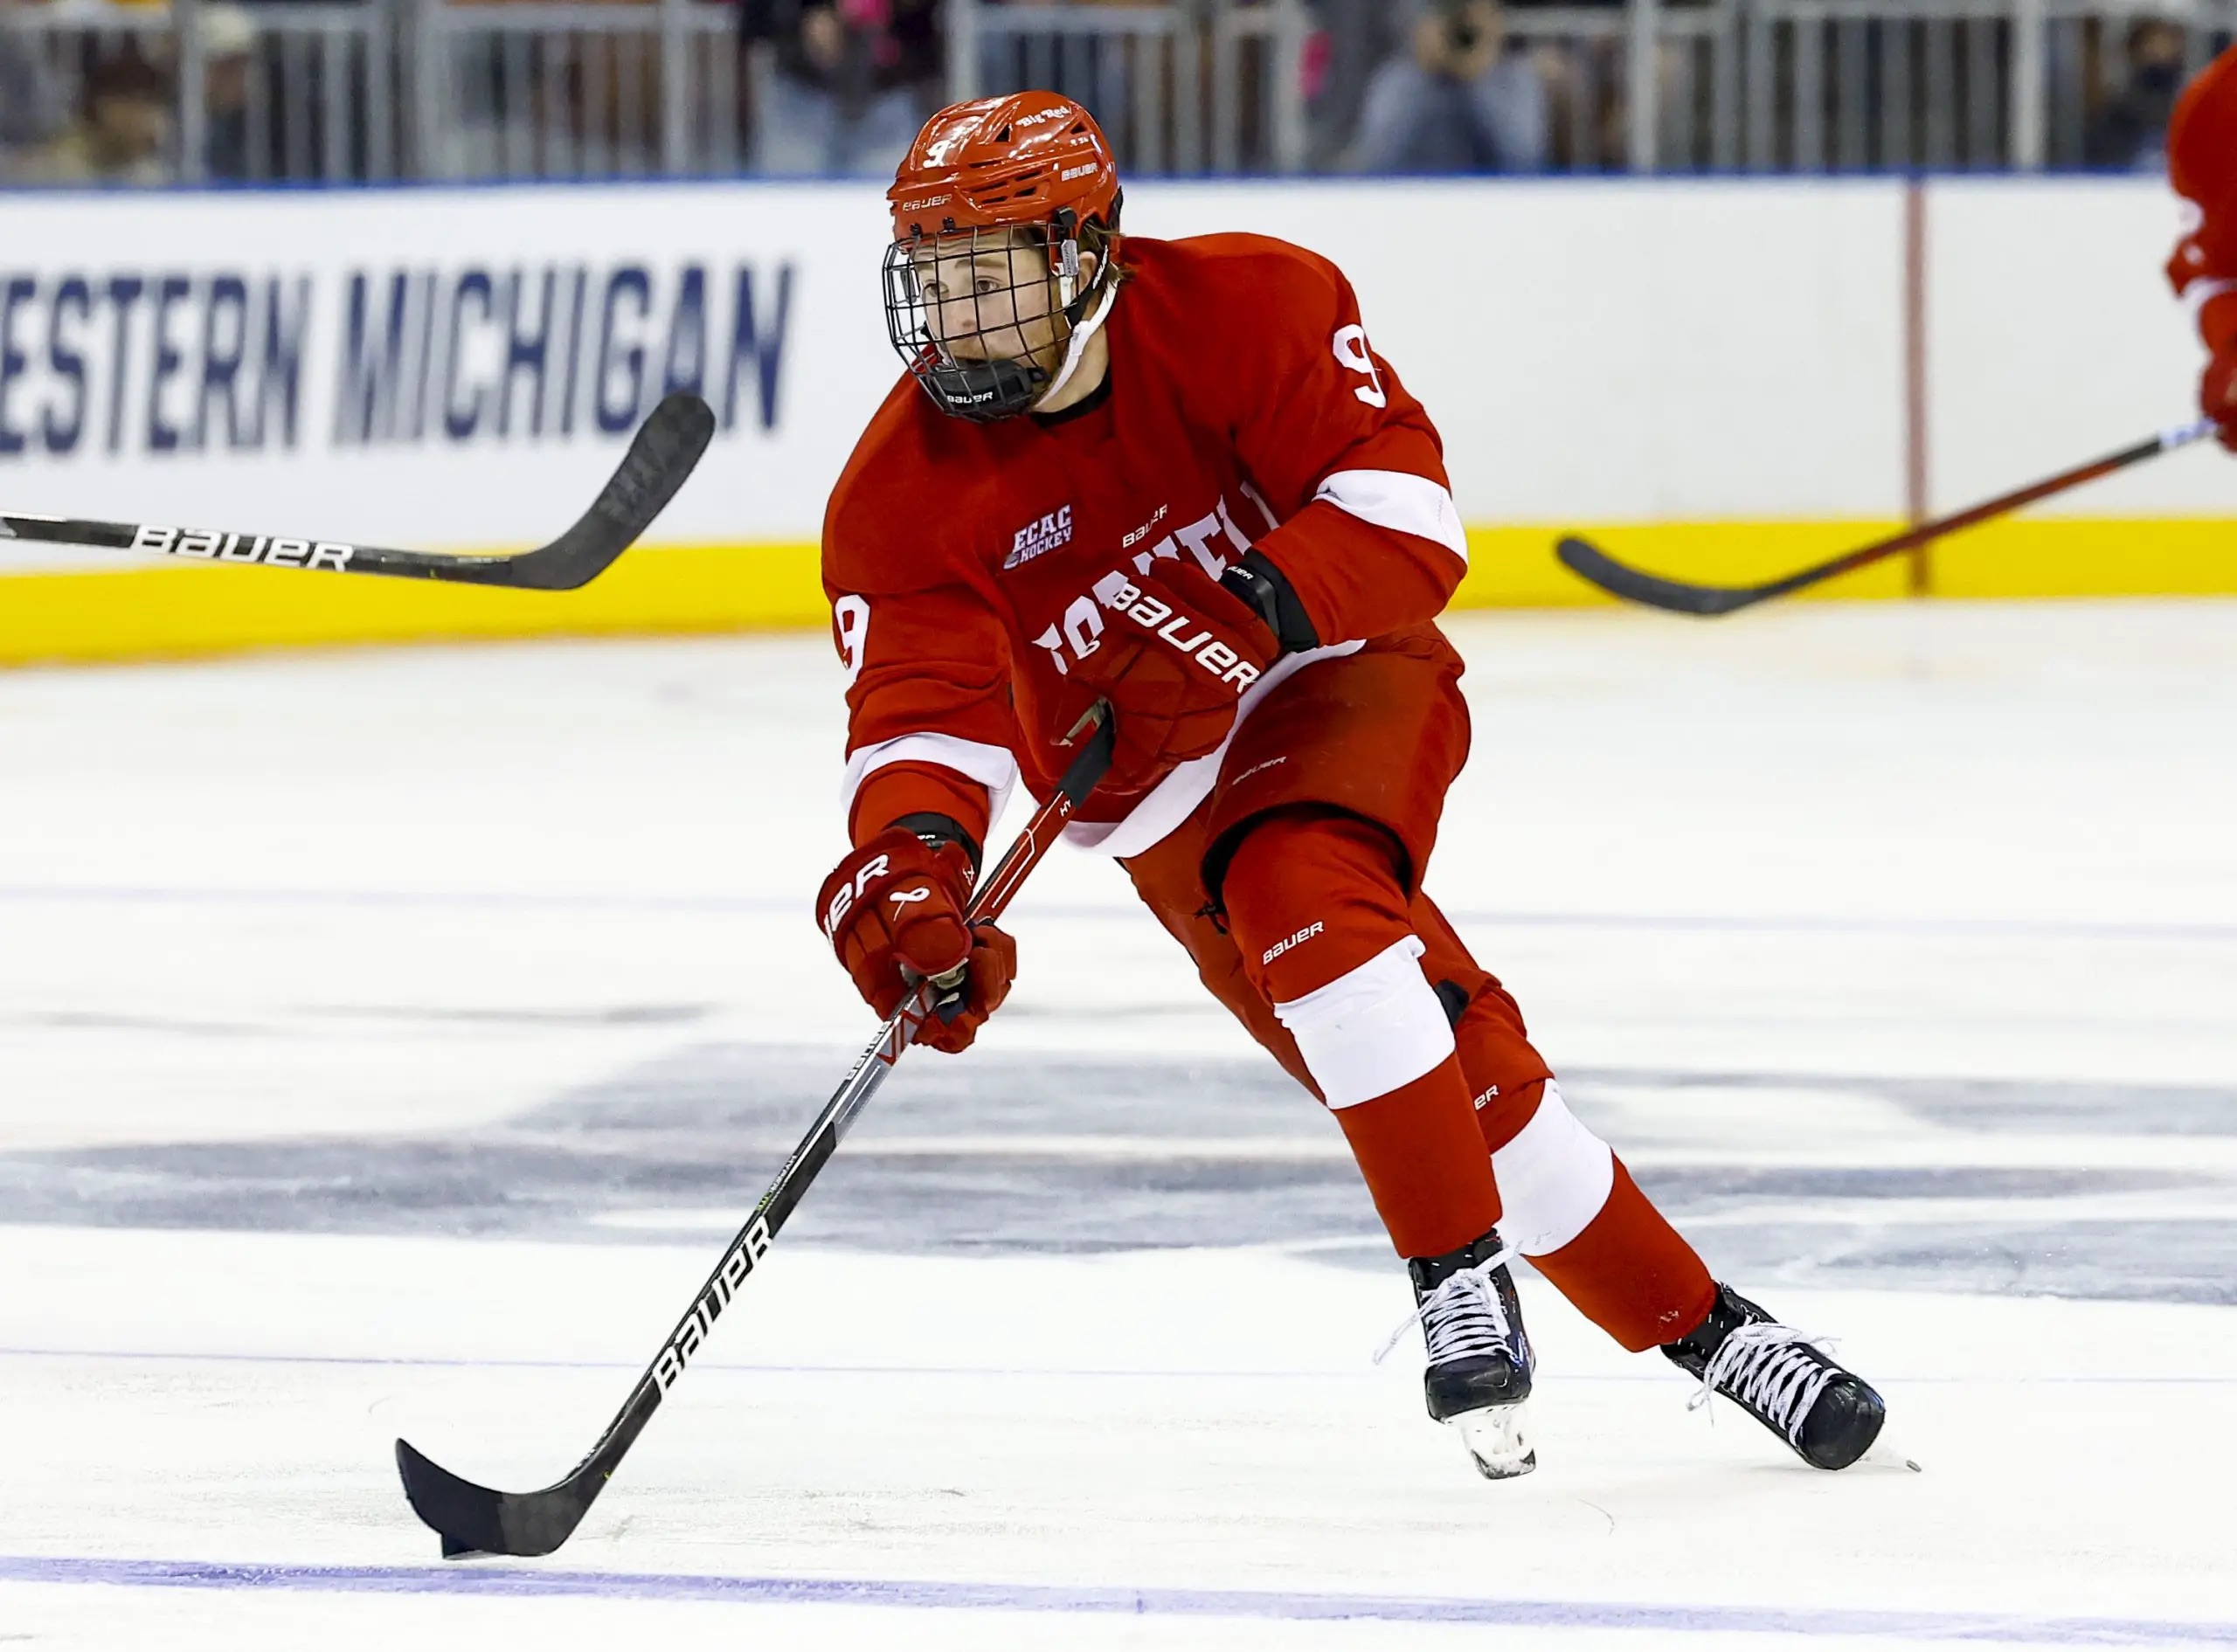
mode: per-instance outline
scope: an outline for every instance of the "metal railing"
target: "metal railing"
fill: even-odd
[[[1305,59],[1311,20],[1300,0],[1271,0],[1266,3],[1222,7],[1213,16],[1210,89],[1211,168],[1215,172],[1296,173],[1304,169],[1309,146],[1305,89]]]
[[[419,0],[410,76],[423,174],[437,177],[591,177],[700,175],[734,172],[743,164],[743,70],[736,15],[727,7],[675,0],[652,3],[458,3]]]
[[[753,170],[770,152],[768,123],[790,117],[767,49],[742,50],[736,5],[715,0],[0,0],[0,180],[356,180],[724,175]],[[1629,0],[1507,10],[1502,72],[1526,91],[1541,132],[1525,165],[1562,171],[1839,170],[2069,167],[2144,161],[2178,70],[2199,66],[2237,33],[2234,0]],[[1172,0],[1161,4],[1052,4],[948,0],[945,84],[916,87],[904,115],[945,99],[1039,85],[1070,93],[1094,109],[1130,171],[1290,174],[1308,155],[1337,156],[1357,111],[1325,108],[1306,95],[1314,16],[1307,0]]]
[[[1625,4],[1513,8],[1503,16],[1509,53],[1527,59],[1544,97],[1543,167],[1559,171],[1818,170],[2103,166],[2130,159],[2094,142],[2092,134],[2133,89],[2127,36],[2155,22],[2174,31],[2185,70],[2196,70],[2237,36],[2235,0],[1630,0]],[[950,28],[960,40],[1019,42],[995,79],[983,46],[952,54],[951,94],[1062,80],[1063,61],[1048,42],[1076,37],[1072,19],[1141,39],[1193,28],[1213,45],[1204,85],[1195,85],[1202,58],[1176,49],[1169,59],[1174,96],[1162,105],[1136,86],[1132,121],[1113,124],[1122,161],[1146,169],[1198,170],[1192,108],[1202,107],[1211,127],[1210,170],[1297,171],[1312,145],[1299,70],[1311,20],[1296,4],[1215,3],[1153,7],[1057,8],[952,0]],[[2133,124],[2164,121],[2168,90],[2142,100]],[[1255,59],[1236,52],[1233,43],[1246,37],[1264,44]],[[1256,139],[1237,141],[1243,121],[1256,119]],[[1180,111],[1160,129],[1154,109]]]
[[[45,4],[0,3],[0,45],[17,70],[31,65],[31,77],[15,83],[55,97],[65,117],[59,128],[31,137],[1,128],[0,178],[65,183],[227,180],[349,182],[402,176],[395,12],[378,3],[217,6],[181,0],[169,5],[121,4],[111,0],[59,0]],[[0,73],[0,100],[9,98],[8,75]]]
[[[948,14],[948,93],[956,100],[1023,87],[1041,87],[1070,95],[1096,113],[1114,148],[1140,170],[1194,173],[1203,169],[1202,104],[1204,84],[1202,38],[1193,14],[1184,8],[1089,5],[1011,7],[951,1]]]
[[[202,38],[204,97],[183,105],[181,155],[199,176],[244,180],[384,181],[405,175],[397,56],[391,38],[391,12],[381,6],[343,3],[294,3],[242,10],[251,32],[237,63],[213,57],[209,31]]]

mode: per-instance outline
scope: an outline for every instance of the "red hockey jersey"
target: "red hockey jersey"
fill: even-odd
[[[2237,343],[2237,47],[2232,47],[2208,66],[2185,90],[2171,121],[2168,140],[2169,170],[2174,189],[2197,211],[2197,221],[2178,246],[2168,273],[2177,289],[2197,315],[2209,348],[2219,353]]]
[[[1094,645],[1106,622],[1096,593],[1146,554],[1170,586],[1207,588],[1254,542],[1294,585],[1326,648],[1279,660],[1258,681],[1236,682],[1240,716],[1281,678],[1323,654],[1428,621],[1443,609],[1465,568],[1466,546],[1433,425],[1368,342],[1349,283],[1326,259],[1267,237],[1222,235],[1170,242],[1129,237],[1119,253],[1126,274],[1109,314],[1109,392],[1063,414],[975,425],[945,416],[904,377],[878,411],[834,490],[825,521],[821,562],[850,708],[846,806],[857,841],[920,809],[951,813],[980,836],[1016,778],[1044,796],[1068,759],[1056,708],[1068,661]],[[1211,789],[1221,753],[1177,765],[1146,795],[1091,802],[1071,836],[1109,854],[1137,854],[1179,825]]]

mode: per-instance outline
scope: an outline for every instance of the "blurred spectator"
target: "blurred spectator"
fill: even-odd
[[[2182,26],[2164,20],[2147,18],[2135,21],[2127,31],[2123,82],[2095,116],[2083,140],[2087,163],[2102,167],[2158,170],[2164,167],[2165,135],[2173,107],[2185,79],[2186,40]]]
[[[69,128],[68,114],[60,83],[45,53],[43,38],[27,29],[10,27],[11,15],[21,10],[17,0],[0,0],[0,177],[43,172],[47,165],[47,152]]]
[[[773,49],[772,72],[761,79],[755,160],[758,170],[777,175],[888,174],[897,168],[923,121],[939,100],[943,76],[940,0],[744,0],[743,36],[747,44],[767,41]]]
[[[1314,31],[1307,40],[1302,66],[1308,124],[1306,169],[1313,173],[1337,170],[1356,136],[1368,85],[1398,39],[1389,0],[1312,0]]]
[[[249,156],[248,122],[256,30],[252,15],[240,5],[206,0],[199,8],[199,28],[204,52],[205,97],[205,176],[218,180],[245,180],[253,176]],[[322,99],[311,106],[322,108]]]
[[[1530,52],[1548,98],[1550,126],[1556,134],[1551,163],[1564,169],[1598,170],[1621,169],[1629,149],[1627,92],[1629,42],[1621,37],[1560,36],[1538,39]],[[1680,86],[1686,47],[1666,38],[1656,49],[1658,88],[1665,121],[1686,113]],[[1552,0],[1611,12],[1623,10],[1624,0]],[[1548,0],[1513,0],[1517,5],[1545,5]],[[1663,0],[1666,9],[1699,0]]]
[[[177,73],[175,44],[160,27],[149,31],[68,28],[39,33],[5,25],[18,0],[0,0],[0,150],[6,157],[0,176],[22,182],[153,184],[173,181]],[[198,10],[205,63],[211,176],[244,177],[249,59],[255,37],[252,15],[239,5],[211,0]],[[68,78],[57,72],[57,64],[69,66]]]
[[[79,132],[89,175],[105,182],[139,185],[159,184],[170,180],[169,158],[173,128],[173,75],[149,60],[135,38],[121,51],[99,59],[86,75],[86,114]]]
[[[147,56],[136,37],[126,36],[121,46],[105,50],[92,59],[82,75],[82,109],[78,119],[39,149],[18,152],[14,175],[21,181],[55,183],[110,183],[139,185],[159,184],[171,181],[172,76]]]
[[[1527,52],[1508,52],[1505,24],[1495,0],[1396,0],[1390,9],[1401,23],[1403,45],[1381,64],[1366,86],[1358,135],[1346,160],[1347,169],[1365,172],[1444,173],[1537,170],[1546,159],[1548,124],[1546,91]]]

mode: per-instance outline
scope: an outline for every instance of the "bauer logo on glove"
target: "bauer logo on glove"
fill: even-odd
[[[1243,659],[1215,632],[1127,580],[1124,574],[1115,570],[1097,583],[1093,591],[1104,605],[1126,614],[1210,673],[1240,691],[1258,680],[1260,667]],[[1193,627],[1197,633],[1184,643],[1181,637]]]
[[[864,891],[876,880],[886,875],[890,857],[880,854],[863,863],[851,880],[839,884],[835,894],[831,893],[824,923],[824,930],[828,938],[835,937],[840,923]]]
[[[932,1015],[917,1030],[916,1041],[953,1054],[970,1046],[978,1027],[1005,999],[1016,970],[1015,942],[991,923],[966,924],[965,913],[974,876],[968,852],[954,842],[929,843],[904,828],[893,826],[855,849],[828,878],[817,900],[825,934],[863,998],[883,1017],[891,1017],[923,981],[940,983]]]

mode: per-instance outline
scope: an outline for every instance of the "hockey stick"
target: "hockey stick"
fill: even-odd
[[[617,471],[583,516],[560,537],[535,550],[512,556],[462,556],[371,547],[333,541],[0,513],[0,539],[162,554],[208,562],[387,576],[552,591],[578,589],[601,573],[648,529],[690,474],[714,434],[715,417],[703,399],[687,391],[665,397],[640,429]]]
[[[587,1456],[562,1480],[541,1490],[519,1495],[490,1490],[453,1476],[399,1438],[395,1451],[406,1496],[419,1517],[440,1535],[445,1559],[476,1554],[538,1556],[554,1552],[569,1538],[770,1246],[856,1116],[909,1044],[930,1006],[932,985],[923,985],[885,1024],[823,1109],[633,1392]],[[966,916],[972,921],[998,917],[1111,762],[1114,731],[1107,707],[1098,707],[1099,722],[1057,786],[976,893]]]
[[[1735,587],[1700,584],[1651,575],[1615,560],[1581,536],[1564,537],[1556,547],[1560,562],[1580,577],[1617,597],[1666,611],[1706,617],[1719,616],[1794,592],[1925,544],[1943,536],[2005,515],[2027,505],[2200,440],[2216,432],[2214,422],[2203,421],[2166,432],[2142,443],[1935,521],[1759,585]]]

